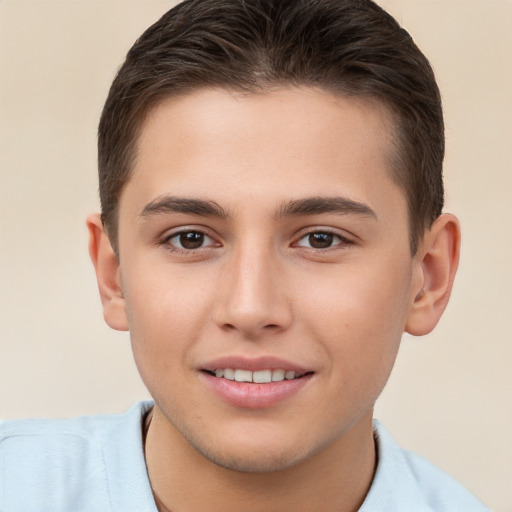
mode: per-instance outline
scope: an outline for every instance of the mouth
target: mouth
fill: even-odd
[[[259,384],[266,384],[268,383],[295,380],[299,379],[311,374],[313,372],[305,372],[301,373],[290,370],[278,369],[267,369],[252,371],[244,369],[226,368],[220,368],[213,370],[202,370],[206,373],[216,378],[239,382]]]
[[[249,409],[256,409],[274,407],[281,403],[287,404],[295,396],[310,388],[316,372],[311,369],[285,359],[268,355],[252,358],[241,355],[228,355],[202,364],[199,368],[202,380],[211,391],[223,401],[238,408]]]
[[[208,368],[204,368],[199,372],[204,378],[205,384],[220,398],[232,406],[245,409],[258,409],[272,407],[291,398],[307,388],[315,372],[296,367],[292,367],[286,363],[282,366],[283,362],[267,360],[265,365],[261,361],[239,361],[240,365],[236,364],[236,361],[219,361]]]

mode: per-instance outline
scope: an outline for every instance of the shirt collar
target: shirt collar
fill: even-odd
[[[430,512],[433,510],[421,499],[422,493],[420,487],[405,458],[402,450],[395,442],[389,433],[378,420],[374,420],[374,435],[377,447],[378,463],[374,479],[369,492],[359,512],[376,512],[392,510],[394,512]]]

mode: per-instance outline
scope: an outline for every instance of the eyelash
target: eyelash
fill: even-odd
[[[193,229],[189,228],[174,232],[165,237],[160,244],[168,247],[171,251],[188,255],[194,254],[200,251],[210,250],[222,246],[222,244],[216,241],[204,231],[200,229]],[[317,229],[302,233],[292,244],[292,247],[302,247],[310,251],[322,253],[332,250],[339,246],[346,247],[354,245],[354,241],[340,234],[328,229]],[[184,235],[192,234],[202,236],[204,241],[205,237],[213,242],[206,246],[201,246],[193,248],[178,247],[171,242],[174,239],[179,239]],[[311,246],[301,245],[300,242],[305,239],[315,235],[326,235],[334,238],[333,240],[337,239],[337,243],[333,243],[327,247],[317,248]]]
[[[355,242],[347,237],[344,236],[337,232],[327,229],[316,229],[301,234],[301,235],[293,245],[300,247],[305,247],[309,250],[317,252],[324,252],[335,249],[336,247],[341,246],[346,248],[347,246],[354,245]],[[338,243],[333,243],[327,247],[321,248],[317,248],[309,246],[300,245],[300,242],[305,239],[315,235],[325,235],[333,237],[333,242],[336,238]]]
[[[221,244],[217,242],[203,230],[189,228],[191,229],[183,229],[179,231],[171,233],[162,240],[161,245],[165,245],[169,248],[174,252],[182,253],[188,255],[195,253],[200,250],[202,251],[221,246]],[[196,248],[190,248],[178,247],[170,242],[174,239],[180,239],[183,235],[187,235],[192,234],[199,235],[212,241],[214,243],[205,247],[201,246]]]

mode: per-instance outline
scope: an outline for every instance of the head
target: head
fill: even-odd
[[[113,329],[129,330],[137,367],[156,402],[154,425],[160,425],[161,439],[187,440],[203,456],[221,466],[242,471],[274,471],[298,465],[336,446],[331,459],[360,453],[362,438],[372,446],[371,419],[373,406],[391,371],[403,332],[424,335],[434,327],[446,306],[457,265],[459,234],[456,218],[440,214],[442,203],[443,126],[440,99],[431,68],[405,31],[372,2],[361,0],[202,0],[182,3],[145,32],[130,51],[113,84],[100,123],[99,150],[102,218],[90,218],[90,251],[95,264],[106,320]],[[263,384],[232,381],[231,370],[239,370],[234,379],[264,379]],[[283,371],[296,372],[283,381]]]
[[[392,122],[394,147],[391,170],[392,179],[403,189],[408,205],[410,248],[413,255],[417,251],[419,239],[443,210],[442,166],[444,154],[444,128],[440,94],[431,67],[408,33],[388,14],[370,0],[256,0],[243,2],[239,0],[193,0],[181,3],[166,14],[140,37],[129,52],[113,83],[101,117],[99,132],[99,176],[103,223],[117,253],[117,219],[120,194],[130,177],[137,155],[137,144],[141,129],[149,113],[164,99],[207,87],[217,87],[258,94],[286,85],[319,88],[338,96],[376,100],[387,110]]]

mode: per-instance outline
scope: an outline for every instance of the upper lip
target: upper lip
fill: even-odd
[[[301,365],[296,364],[278,357],[270,356],[264,356],[253,358],[245,356],[223,356],[211,361],[209,361],[200,367],[201,370],[214,371],[217,369],[238,369],[252,371],[259,371],[269,369],[281,369],[287,371],[293,371],[298,374],[302,374],[312,372],[312,370]]]

